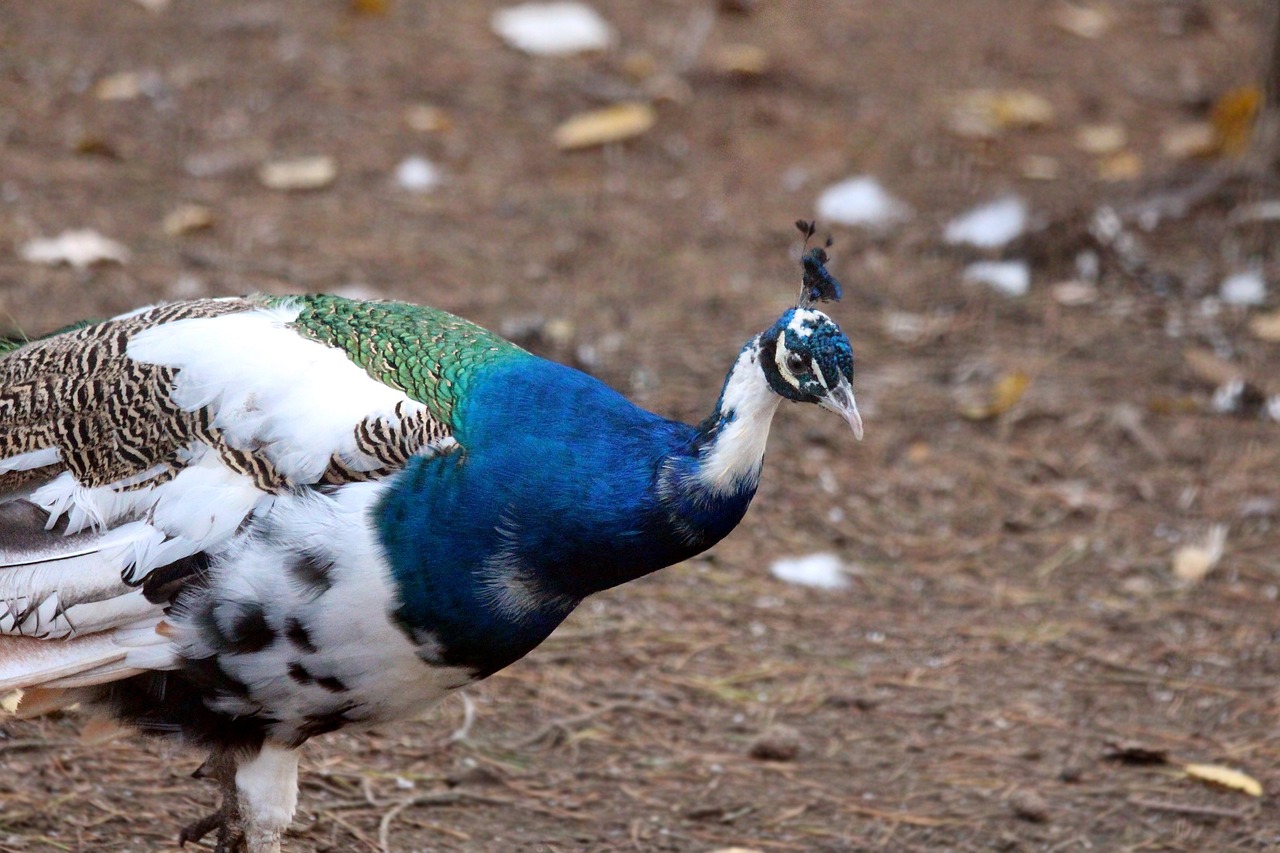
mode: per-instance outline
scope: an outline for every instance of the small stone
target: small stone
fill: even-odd
[[[1220,297],[1226,304],[1242,306],[1255,306],[1263,304],[1266,300],[1267,294],[1266,282],[1260,270],[1252,269],[1235,273],[1227,277],[1222,283],[1220,289]]]
[[[412,156],[403,160],[397,167],[395,174],[395,182],[401,189],[416,193],[427,193],[439,186],[442,180],[441,169],[423,156]]]
[[[1027,228],[1028,214],[1026,203],[1018,196],[1007,196],[971,209],[951,220],[945,227],[943,240],[952,245],[968,244],[979,248],[998,248],[1019,237]]]
[[[607,50],[616,38],[613,29],[592,7],[580,2],[552,2],[548,3],[526,3],[501,9],[492,14],[491,27],[509,46],[531,55],[544,56],[565,56],[586,52]]]
[[[1009,798],[1008,803],[1013,813],[1017,818],[1034,823],[1047,823],[1050,818],[1050,812],[1048,804],[1038,793],[1028,790],[1020,790],[1013,793]]]
[[[912,214],[910,207],[889,193],[875,178],[868,176],[856,176],[829,186],[819,196],[816,206],[819,220],[881,231],[910,218]]]
[[[793,761],[799,756],[802,745],[802,737],[797,729],[783,724],[774,724],[764,731],[753,741],[749,749],[750,757],[760,760],[786,762]]]
[[[780,558],[771,565],[770,574],[774,577],[788,583],[828,590],[836,590],[846,588],[849,584],[843,563],[837,554],[823,552],[803,556]]]
[[[1029,292],[1031,277],[1029,264],[1024,261],[979,261],[968,265],[962,273],[963,281],[985,284],[1006,296],[1015,297],[1025,296]]]

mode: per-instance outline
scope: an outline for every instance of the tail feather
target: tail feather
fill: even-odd
[[[0,634],[50,638],[78,636],[128,624],[159,610],[141,591],[124,580],[141,552],[154,547],[155,530],[144,523],[134,523],[104,532],[85,531],[66,535],[64,525],[45,530],[46,513],[39,507],[22,500],[0,503]]]
[[[168,668],[173,665],[175,652],[171,640],[159,631],[160,617],[155,617],[151,622],[58,641],[42,640],[30,637],[0,636],[0,695],[15,689],[27,691],[32,688],[65,689],[91,686],[121,679],[147,670]]]

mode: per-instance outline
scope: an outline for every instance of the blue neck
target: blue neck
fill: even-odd
[[[729,490],[709,491],[698,475],[708,450],[733,415],[719,412],[697,429],[646,413],[595,380],[569,368],[523,356],[485,371],[459,408],[457,439],[464,450],[436,459],[414,459],[394,481],[377,512],[377,521],[400,594],[399,621],[427,649],[443,649],[444,663],[469,667],[484,676],[530,652],[585,597],[685,559],[717,543],[741,520],[755,491],[755,478],[747,478]]]

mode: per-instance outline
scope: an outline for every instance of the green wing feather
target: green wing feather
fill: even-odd
[[[351,360],[365,369],[371,377],[426,405],[438,422],[453,426],[453,409],[464,394],[477,366],[511,355],[525,354],[524,350],[477,325],[442,310],[390,301],[356,301],[329,295],[283,298],[303,309],[292,326],[302,334],[318,342],[343,349]]]

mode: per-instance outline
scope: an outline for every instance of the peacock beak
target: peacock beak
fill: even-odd
[[[822,407],[845,418],[857,440],[861,441],[864,433],[862,420],[858,409],[851,385],[847,380],[842,378],[838,386],[830,391],[818,402]]]

